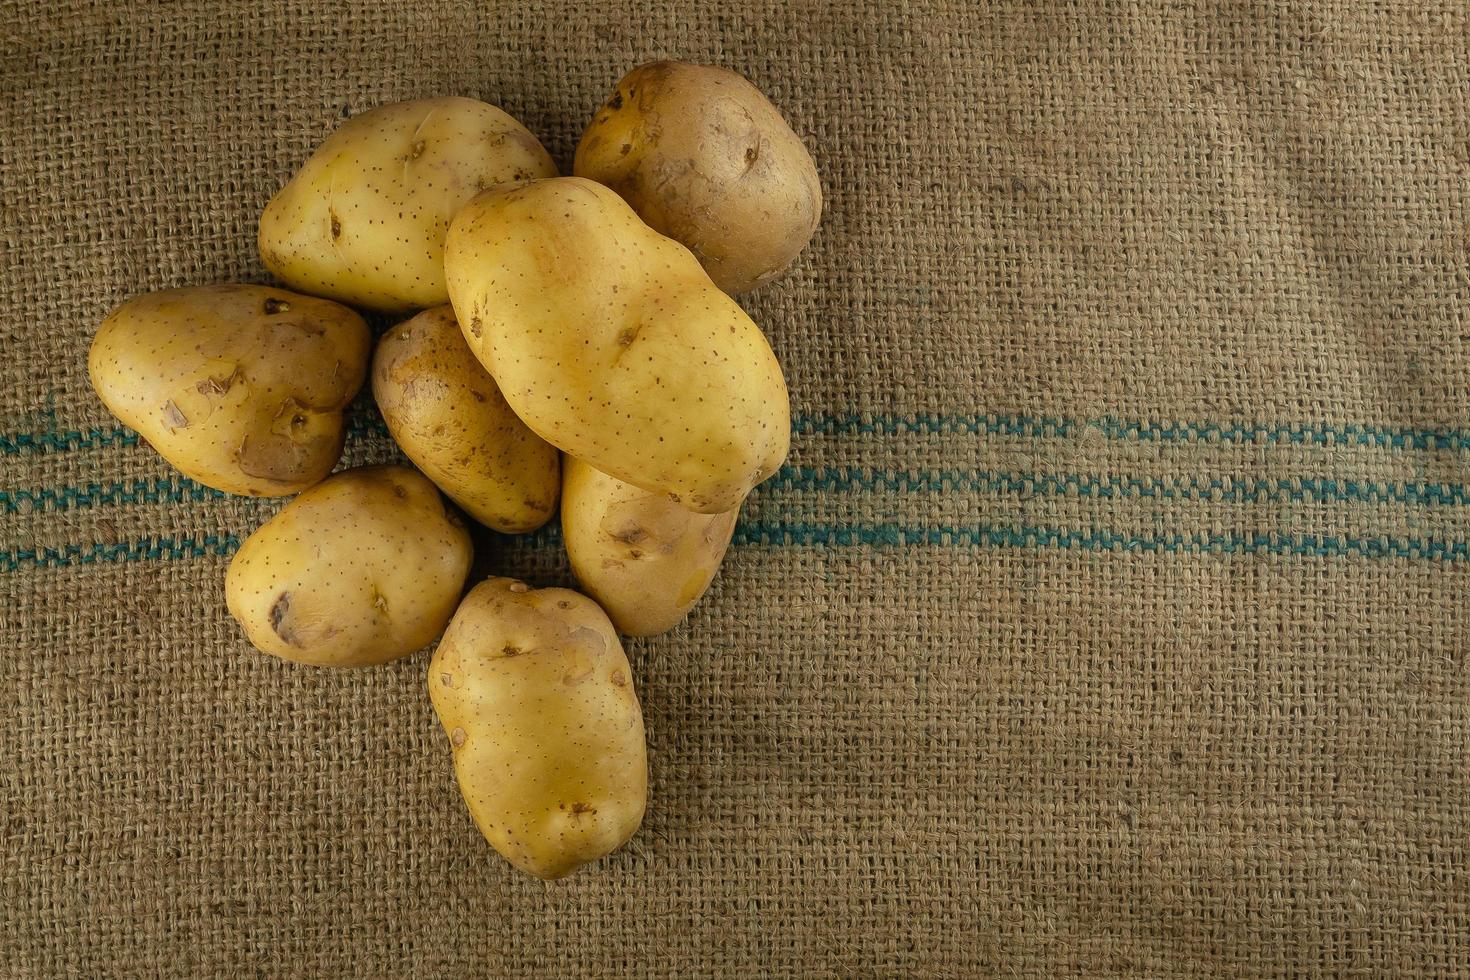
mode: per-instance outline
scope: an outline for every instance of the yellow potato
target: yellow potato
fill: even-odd
[[[439,637],[462,595],[472,556],[471,539],[462,521],[446,507],[434,485],[409,467],[381,466],[345,470],[298,496],[241,544],[227,571],[225,587],[227,606],[252,643],[263,652],[305,664],[348,667],[379,664],[413,653]]]
[[[763,334],[735,302],[715,287],[688,249],[646,227],[621,198],[600,184],[577,178],[554,178],[480,194],[455,217],[446,242],[446,271],[452,302],[471,349],[492,374],[512,409],[546,441],[612,475],[705,514],[735,509],[754,486],[778,470],[790,444],[789,400],[781,368]]]
[[[620,633],[632,636],[649,636],[667,631],[679,623],[708,588],[720,566],[734,531],[738,509],[715,515],[695,514],[666,499],[607,475],[569,456],[564,464],[561,523],[572,571],[589,595],[600,603]]]
[[[377,344],[372,373],[373,394],[392,435],[410,459],[460,506],[481,523],[508,534],[531,531],[545,523],[554,512],[559,490],[559,452],[529,429],[510,409],[495,383],[468,348],[450,307],[430,309],[386,332]]]
[[[451,744],[460,789],[472,816],[487,840],[517,868],[543,879],[556,879],[619,848],[638,830],[646,805],[648,781],[644,727],[628,661],[609,619],[593,601],[566,589],[529,590],[525,583],[495,577],[475,587],[464,600],[434,654],[429,673],[429,694]]]
[[[445,233],[456,210],[481,190],[507,182],[557,175],[555,164],[533,135],[502,110],[474,99],[446,97],[386,105],[352,118],[324,142],[266,207],[259,222],[259,250],[266,267],[292,288],[381,311],[396,312],[446,303],[442,250]]]
[[[300,492],[325,478],[340,457],[344,436],[343,411],[363,383],[371,335],[361,316],[338,304],[269,287],[249,285],[217,285],[166,290],[137,297],[114,310],[100,326],[90,349],[88,368],[92,385],[107,408],[189,478],[225,492],[259,496],[277,496]]]
[[[823,209],[821,185],[811,155],[775,107],[746,78],[723,68],[675,62],[661,62],[640,67],[626,75],[583,133],[574,161],[574,175],[590,178],[615,189],[651,227],[691,248],[717,285],[731,294],[746,291],[780,276],[812,237]]]

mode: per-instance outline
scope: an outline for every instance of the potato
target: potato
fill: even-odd
[[[573,572],[587,593],[601,605],[621,634],[644,637],[664,632],[677,625],[706,591],[717,572],[733,535],[738,509],[715,515],[694,514],[665,498],[611,477],[570,456],[564,463],[561,521],[565,544]]]
[[[495,577],[476,586],[464,600],[433,656],[429,677],[430,697],[451,744],[458,783],[473,818],[488,841],[517,868],[543,879],[556,879],[619,848],[639,828],[646,805],[648,778],[643,721],[626,656],[607,616],[590,599],[566,589],[529,590],[525,583]]]
[[[719,288],[733,294],[750,290],[781,275],[810,240],[820,221],[823,195],[814,162],[802,142],[763,93],[740,75],[722,68],[675,62],[662,62],[641,66],[625,76],[585,130],[575,154],[574,174],[604,183],[618,192],[651,227],[691,248]]]
[[[378,343],[372,370],[373,393],[391,434],[410,459],[461,507],[482,524],[509,534],[531,531],[545,523],[554,511],[559,491],[559,452],[531,431],[511,410],[495,383],[468,348],[450,306],[428,310],[386,332]]]
[[[788,395],[779,364],[763,334],[734,301],[716,289],[688,249],[652,230],[610,189],[580,178],[555,178],[484,192],[455,217],[446,242],[446,271],[452,302],[471,349],[494,377],[511,408],[544,439],[602,471],[702,513],[722,513],[736,508],[752,488],[776,471],[789,449],[790,427]]]
[[[225,586],[228,608],[257,649],[285,659],[312,665],[349,667],[380,664],[414,652],[440,636],[463,591],[472,556],[471,539],[462,521],[448,509],[432,483],[409,467],[378,466],[345,470],[298,496],[248,538],[238,550],[227,571]]]
[[[88,368],[92,385],[107,408],[189,478],[227,493],[276,497],[298,492],[324,479],[340,457],[344,438],[344,410],[363,383],[371,337],[366,324],[355,312],[335,303],[261,285],[216,285],[165,290],[130,299],[102,322],[90,348]]]
[[[258,240],[261,258],[269,270],[293,288],[380,311],[396,312],[446,303],[441,249],[452,214],[479,191],[505,182],[557,175],[556,166],[536,138],[514,119],[496,107],[472,99],[447,97],[386,105],[352,118],[327,139],[267,206],[260,218]]]

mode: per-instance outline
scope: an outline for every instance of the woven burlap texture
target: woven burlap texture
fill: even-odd
[[[1377,3],[1078,2],[566,5],[546,3],[170,4],[0,1],[0,396],[4,457],[0,687],[0,975],[35,976],[670,977],[1426,975],[1470,972],[1470,553],[1470,258],[1470,19],[1461,0]],[[645,825],[626,850],[551,886],[512,872],[468,820],[424,686],[427,653],[379,670],[301,669],[251,651],[224,609],[221,582],[232,546],[281,504],[222,498],[182,479],[106,414],[87,386],[84,355],[97,322],[128,295],[165,286],[266,278],[253,246],[261,206],[340,119],[385,101],[450,93],[488,99],[524,121],[566,166],[582,125],[626,68],[662,56],[721,63],[747,74],[781,107],[816,155],[829,204],[820,232],[790,277],[745,301],[786,365],[796,418],[791,464],[752,500],[718,583],[684,628],[629,647],[647,720],[653,793]],[[569,581],[554,533],[522,541],[482,538],[478,570]],[[363,401],[345,463],[397,458]]]

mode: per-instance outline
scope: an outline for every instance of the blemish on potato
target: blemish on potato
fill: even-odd
[[[273,297],[269,297],[264,301],[263,308],[265,315],[274,315],[290,311],[291,307],[290,302]]]
[[[189,420],[173,401],[169,400],[164,405],[163,412],[166,423],[173,429],[188,428]]]
[[[339,218],[335,212],[329,212],[330,220],[330,234],[333,239],[339,238],[341,234],[341,223]]]
[[[269,612],[269,621],[272,629],[282,641],[290,645],[296,645],[297,641],[295,634],[285,622],[290,613],[291,596],[290,592],[282,592],[273,604]]]
[[[202,394],[211,395],[220,395],[228,392],[241,375],[240,369],[237,365],[230,374],[223,378],[211,376],[200,382],[196,385],[196,389]]]
[[[452,689],[454,687],[452,674],[448,672],[441,673],[441,682],[444,687]]]
[[[623,529],[613,534],[612,537],[619,542],[630,545],[635,544],[644,539],[647,535],[647,531],[641,527],[635,525]]]
[[[463,728],[455,727],[450,734],[450,741],[455,748],[461,747],[466,740],[466,733]]]

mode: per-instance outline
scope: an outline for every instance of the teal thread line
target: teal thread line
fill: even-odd
[[[38,451],[51,451],[60,452],[120,445],[130,447],[138,444],[139,436],[131,430],[121,427],[110,429],[95,428],[84,432],[77,431],[37,434],[11,434],[0,436],[0,451],[7,455]]]
[[[1205,502],[1355,502],[1453,506],[1470,504],[1470,489],[1459,483],[1383,483],[1363,480],[1307,477],[1273,480],[1189,477],[1176,479],[1108,477],[1082,474],[1032,475],[983,470],[919,470],[910,472],[837,468],[785,467],[762,486],[774,489],[826,492],[987,492],[1015,496],[1071,496],[1106,499],[1147,498],[1193,500]]]
[[[171,560],[202,557],[207,555],[228,556],[239,547],[240,539],[233,535],[209,535],[201,538],[144,538],[136,541],[112,544],[68,545],[61,548],[25,549],[0,552],[0,571],[13,572],[25,568],[41,568],[157,560]]]
[[[163,504],[225,499],[230,495],[183,477],[125,482],[120,481],[105,485],[94,483],[50,489],[0,492],[0,510],[12,514],[20,513],[24,506],[34,510],[65,510],[124,504]]]
[[[1074,530],[1025,526],[927,527],[890,524],[863,526],[827,526],[796,524],[746,524],[736,528],[734,541],[748,545],[843,547],[896,547],[929,546],[1080,550],[1094,552],[1335,557],[1403,558],[1453,561],[1470,559],[1470,542],[1384,536],[1373,538],[1283,534],[1276,532],[1134,535],[1100,529]]]
[[[1076,436],[1091,430],[1116,441],[1242,444],[1251,445],[1362,446],[1399,449],[1463,451],[1470,448],[1470,432],[1458,429],[1414,429],[1353,424],[1299,423],[1268,425],[1207,423],[1166,423],[1123,420],[1107,416],[1089,420],[1010,415],[941,415],[919,414],[908,416],[846,414],[799,417],[792,422],[794,434],[848,435],[853,434],[982,434],[1047,438]]]
[[[1414,429],[1353,424],[1299,423],[1266,425],[1129,421],[1110,417],[1082,420],[1059,417],[987,414],[980,415],[824,413],[794,417],[792,427],[796,435],[926,435],[979,434],[1016,436],[1039,439],[1079,436],[1091,431],[1116,441],[1256,445],[1355,446],[1426,451],[1470,451],[1470,431],[1451,428]],[[0,452],[7,454],[40,451],[66,451],[119,445],[136,446],[139,436],[120,426],[79,431],[0,435]],[[387,433],[381,418],[375,415],[352,417],[348,428],[351,435]]]
[[[1361,502],[1374,504],[1391,503],[1424,506],[1465,506],[1470,503],[1470,490],[1465,485],[1445,483],[1382,483],[1362,480],[1307,477],[1273,480],[1127,478],[1069,474],[1035,476],[994,471],[928,470],[897,472],[830,467],[820,468],[787,466],[783,467],[763,488],[801,492],[973,493],[982,492],[1011,496],[1073,496],[1085,499],[1119,499],[1142,498],[1233,503]],[[226,499],[229,495],[182,477],[0,492],[0,511],[16,515],[24,509],[57,511],[123,504],[163,504]]]
[[[890,524],[847,526],[767,522],[739,524],[733,539],[738,545],[897,548],[918,546],[1034,550],[1054,549],[1104,553],[1152,553],[1192,555],[1399,558],[1419,560],[1458,561],[1470,559],[1470,542],[1387,536],[1364,538],[1269,532],[1137,535],[1099,529],[1075,530],[1017,525],[979,525],[971,527],[930,527]],[[96,564],[178,559],[229,555],[239,546],[239,539],[232,535],[212,535],[201,538],[149,538],[114,544],[69,545],[59,549],[28,549],[0,552],[0,571]],[[542,545],[560,540],[556,528],[547,528],[532,537],[531,543]]]

